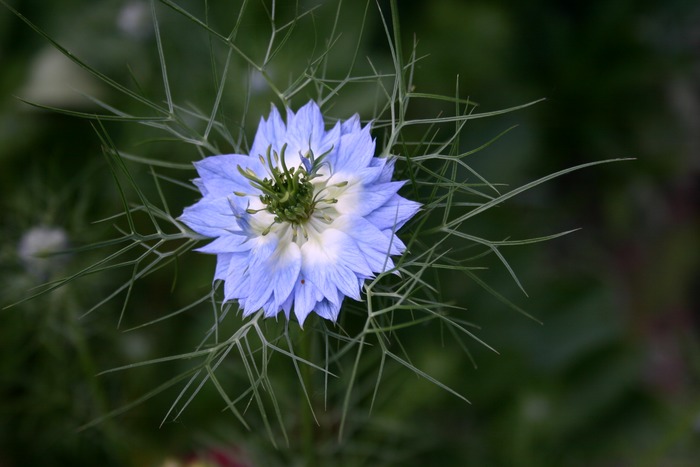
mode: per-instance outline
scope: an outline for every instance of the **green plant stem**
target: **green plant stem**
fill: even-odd
[[[106,413],[108,404],[106,395],[102,386],[97,379],[97,371],[83,328],[80,326],[79,317],[75,311],[76,307],[71,307],[70,320],[72,342],[76,351],[78,360],[83,371],[93,398],[94,403],[99,415]],[[109,452],[112,459],[118,462],[124,462],[124,453],[119,450],[118,446],[123,445],[118,430],[111,419],[106,419],[102,424],[101,430],[105,436],[107,443],[106,448]]]
[[[315,441],[314,419],[311,407],[308,406],[304,389],[310,394],[312,392],[311,371],[311,367],[305,363],[301,363],[301,369],[302,380],[304,387],[300,392],[300,402],[299,406],[302,410],[301,419],[301,432],[303,449],[303,453],[306,467],[314,467],[318,465]],[[313,336],[309,327],[304,331],[302,331],[301,346],[301,353],[300,357],[305,360],[312,361],[311,357],[312,351],[312,340]]]

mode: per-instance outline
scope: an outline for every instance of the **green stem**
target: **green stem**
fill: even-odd
[[[299,406],[302,410],[301,431],[303,449],[303,453],[305,460],[305,466],[310,467],[314,467],[318,465],[315,440],[314,419],[311,406],[310,408],[307,399],[307,394],[312,391],[311,370],[310,366],[302,362],[300,369],[304,387],[300,392],[300,396],[301,400]],[[306,330],[302,331],[300,357],[305,360],[312,361],[312,340],[313,336],[309,325]]]
[[[108,404],[104,389],[98,381],[96,366],[90,352],[89,346],[82,327],[80,326],[79,318],[72,307],[69,316],[71,331],[71,338],[81,368],[87,381],[94,403],[99,415],[106,413]],[[124,455],[117,447],[123,445],[123,441],[112,419],[108,418],[102,422],[101,430],[104,435],[107,443],[105,447],[114,461],[124,461]]]

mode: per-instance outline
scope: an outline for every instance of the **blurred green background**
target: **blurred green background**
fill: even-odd
[[[477,368],[453,345],[442,345],[438,336],[415,336],[408,344],[426,347],[418,365],[468,397],[471,406],[406,372],[391,376],[398,381],[368,421],[366,454],[336,456],[337,464],[540,466],[614,465],[691,466],[700,458],[700,221],[700,3],[688,0],[509,1],[399,1],[404,51],[417,41],[416,92],[453,94],[458,83],[461,96],[479,102],[479,110],[493,110],[545,98],[544,102],[515,113],[468,123],[461,141],[464,150],[477,147],[512,125],[518,127],[467,161],[488,180],[515,186],[578,163],[620,157],[637,159],[574,173],[528,192],[472,221],[474,232],[493,239],[537,237],[579,227],[583,230],[547,243],[515,248],[505,252],[530,296],[525,298],[496,259],[482,277],[494,288],[542,321],[542,325],[513,311],[465,279],[440,284],[447,295],[470,310],[466,318],[480,326],[478,336],[498,350],[498,356],[475,343],[471,348]],[[187,351],[197,344],[207,324],[204,320],[170,322],[130,334],[116,328],[121,304],[112,302],[81,319],[77,319],[129,275],[126,270],[111,277],[95,276],[2,312],[0,331],[0,466],[41,465],[166,465],[167,460],[186,462],[196,453],[215,451],[227,460],[252,458],[262,465],[286,454],[258,460],[269,447],[240,428],[233,417],[220,414],[221,402],[213,392],[186,411],[181,421],[158,426],[177,392],[163,394],[98,427],[77,433],[74,428],[143,394],[174,374],[176,368],[160,368],[95,378],[97,372],[133,361]],[[110,237],[111,226],[91,223],[120,211],[119,199],[97,137],[87,121],[31,108],[16,97],[73,110],[94,111],[94,105],[73,89],[138,113],[138,108],[64,60],[41,37],[0,6],[0,185],[1,189],[0,304],[12,303],[41,282],[65,275],[101,256],[94,252],[37,262],[25,258],[26,235],[34,228],[64,249]],[[138,80],[149,99],[164,100],[148,1],[17,0],[8,2],[91,65],[123,84]],[[208,108],[215,94],[207,36],[172,10],[157,6],[175,102]],[[210,283],[211,258],[190,258],[199,275],[184,273],[173,288],[171,272],[158,273],[135,290],[122,329],[173,311],[196,298]],[[119,149],[185,164],[199,157],[193,149],[165,143],[143,143],[149,133],[137,125],[105,124]],[[250,94],[250,123],[266,112],[272,97],[243,63],[233,62],[233,72],[241,74],[241,87],[229,85],[223,97],[231,126],[242,125],[235,115]],[[389,61],[386,39],[375,6],[371,3],[359,56],[381,66]],[[239,33],[252,56],[264,52],[270,27],[264,7],[253,1]],[[299,32],[276,63],[272,78],[283,82],[314,45],[313,34]],[[364,3],[347,2],[342,11],[335,63],[339,68],[362,19]],[[240,7],[238,3],[210,1],[212,24],[228,31]],[[371,115],[371,95],[348,86],[340,101],[356,104],[363,116]],[[335,15],[335,2],[322,2],[307,27],[324,28]],[[195,193],[172,190],[173,212],[192,202]],[[432,117],[442,107],[421,100],[411,114]],[[202,2],[181,2],[194,15],[203,17]],[[300,106],[312,95],[301,93],[293,102]],[[185,182],[193,173],[172,173]],[[316,2],[299,2],[303,10]]]

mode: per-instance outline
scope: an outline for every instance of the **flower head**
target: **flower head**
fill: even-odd
[[[203,195],[202,199],[184,210],[181,220],[195,231],[214,240],[198,251],[218,255],[214,280],[224,280],[224,301],[237,300],[245,316],[263,309],[266,316],[274,316],[283,310],[288,319],[292,310],[301,325],[311,312],[335,322],[345,296],[359,300],[361,287],[365,280],[395,267],[390,256],[402,254],[406,247],[394,233],[419,210],[420,205],[397,194],[404,182],[391,181],[394,168],[394,159],[374,157],[375,143],[370,134],[370,124],[362,127],[357,115],[327,131],[319,107],[312,101],[295,112],[288,110],[286,126],[274,106],[268,119],[261,120],[249,155],[230,154],[208,157],[194,164],[200,177],[194,180]]]
[[[69,244],[67,233],[63,229],[58,227],[36,226],[24,233],[20,240],[18,247],[18,255],[28,272],[36,277],[45,279],[66,263],[66,256],[54,256],[52,255],[68,248]]]

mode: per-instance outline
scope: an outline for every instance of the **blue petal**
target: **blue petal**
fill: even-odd
[[[391,245],[391,249],[390,254],[393,255],[398,255],[403,253],[406,247],[404,243],[400,239],[399,237],[395,235],[395,231],[392,229],[387,229],[381,232],[390,240]]]
[[[280,311],[282,311],[279,305],[273,296],[263,305],[264,315],[267,318],[274,317],[279,314]]]
[[[361,127],[360,119],[358,114],[354,114],[352,117],[342,123],[341,128],[341,134],[343,135],[359,131]]]
[[[345,258],[345,249],[353,243],[349,236],[336,229],[328,229],[316,238],[311,238],[301,246],[302,258],[302,274],[309,279],[322,293],[325,297],[332,301],[337,300],[337,290],[341,291],[348,296],[359,299],[359,293],[356,276],[346,264],[351,257]]]
[[[301,269],[301,254],[300,249],[296,243],[291,243],[282,251],[280,251],[277,260],[276,270],[271,279],[274,285],[274,295],[279,307],[287,300],[297,283]]]
[[[366,219],[382,230],[389,228],[396,230],[400,229],[407,221],[417,213],[421,206],[421,204],[404,198],[399,195],[395,194],[383,205],[365,216]]]
[[[323,117],[317,104],[313,101],[310,101],[295,113],[291,109],[287,109],[287,137],[290,139],[295,138],[303,142],[307,142],[312,139],[320,139],[325,132],[325,125]]]
[[[342,251],[342,255],[337,259],[338,263],[346,267],[355,273],[362,276],[367,277],[371,276],[373,272],[368,264],[366,260],[366,256],[353,238],[342,230],[335,229],[338,244],[338,248]]]
[[[245,236],[229,234],[227,235],[223,235],[217,238],[208,244],[195,250],[203,253],[214,254],[220,254],[249,251],[251,247],[251,243],[247,242],[248,239]]]
[[[272,105],[271,113],[267,121],[261,118],[259,125],[250,153],[252,157],[257,159],[260,155],[265,156],[268,149],[271,145],[273,151],[279,152],[286,139],[286,127],[280,116],[278,110]]]
[[[354,174],[365,186],[370,186],[374,184],[384,184],[380,180],[382,176],[383,171],[383,167],[373,167],[369,166],[359,170]],[[339,175],[340,179],[342,177]]]
[[[296,243],[286,243],[280,242],[274,252],[261,264],[251,270],[251,281],[263,284],[261,287],[268,288],[271,290],[274,300],[272,306],[276,313],[287,299],[291,293],[297,282],[301,268],[301,253],[299,247]]]
[[[216,268],[214,276],[214,280],[226,280],[228,271],[230,265],[232,254],[219,254],[217,258]]]
[[[357,284],[357,277],[350,269],[345,266],[340,264],[336,264],[328,269],[329,278],[333,288],[327,290],[323,290],[324,296],[330,299],[329,295],[333,293],[334,288],[347,296],[356,300],[360,300],[360,291]]]
[[[294,288],[288,297],[281,305],[281,307],[284,312],[287,319],[289,319],[292,308],[294,304],[295,295],[296,293],[296,289],[295,290]],[[298,279],[297,283],[298,285],[299,281]]]
[[[396,160],[394,157],[387,158],[381,157],[376,157],[372,159],[370,166],[373,167],[377,166],[382,167],[382,172],[380,176],[377,181],[377,183],[383,183],[390,182],[393,176],[393,173]]]
[[[295,294],[294,303],[294,313],[300,325],[302,325],[306,318],[313,310],[318,301],[322,299],[323,295],[318,290],[312,282],[307,278],[300,276],[303,283],[297,285],[294,290]]]
[[[256,156],[256,158],[243,155],[231,154],[227,155],[211,156],[195,162],[194,165],[201,177],[196,184],[203,184],[207,191],[206,196],[222,197],[230,195],[234,192],[250,193],[252,188],[248,180],[241,175],[238,170],[238,165],[245,169],[251,169],[259,176],[265,176],[264,168]]]
[[[226,275],[224,291],[224,301],[236,299],[243,300],[248,296],[249,282],[248,266],[249,264],[249,255],[246,251],[245,253],[237,253],[231,254],[229,268]]]
[[[337,319],[343,299],[342,295],[337,304],[325,299],[318,302],[315,308],[315,312],[320,316],[331,321],[335,322]]]
[[[363,259],[369,266],[372,272],[377,273],[393,268],[393,263],[389,257],[390,254],[401,254],[403,250],[397,248],[400,242],[397,238],[393,239],[364,218],[353,216],[341,216],[334,221],[333,226],[349,235],[357,244],[363,255]],[[369,273],[365,277],[370,277]]]
[[[333,164],[333,169],[334,173],[356,173],[369,166],[375,151],[375,142],[371,137],[369,131],[369,124],[364,129],[341,136],[340,141],[340,145]]]
[[[351,214],[364,217],[388,203],[405,182],[394,182],[370,185],[366,186],[358,185],[353,186],[347,189],[345,196],[352,196],[350,192],[356,192],[357,200],[349,208],[345,206],[344,198],[340,197],[336,209],[343,214]]]
[[[287,128],[287,137],[286,141],[288,144],[287,153],[296,155],[300,154],[305,155],[307,151],[312,150],[315,156],[319,156],[324,153],[332,149],[337,149],[338,141],[337,141],[340,136],[340,126],[336,125],[331,131],[326,132],[323,117],[318,106],[315,102],[311,101],[294,113],[288,109]]]
[[[203,197],[206,197],[209,193],[204,183],[201,178],[197,178],[193,180],[192,179],[193,184],[198,188]]]
[[[250,251],[248,269],[249,278],[248,285],[248,291],[244,311],[244,316],[260,310],[273,294],[273,287],[269,280],[264,277],[265,273],[270,273],[268,261],[275,251],[278,242],[276,237],[270,235],[259,237],[251,240],[254,244]],[[261,281],[261,272],[263,278]]]
[[[335,154],[337,152],[341,135],[340,123],[338,121],[331,130],[324,133],[322,139],[320,140],[318,148],[314,149],[315,156],[319,156],[332,149],[332,151],[326,156],[329,161]]]
[[[230,229],[238,230],[236,218],[231,211],[228,201],[224,198],[219,199],[203,198],[193,205],[185,208],[179,219],[192,229],[202,235],[210,237],[217,237],[223,235],[228,235]]]

